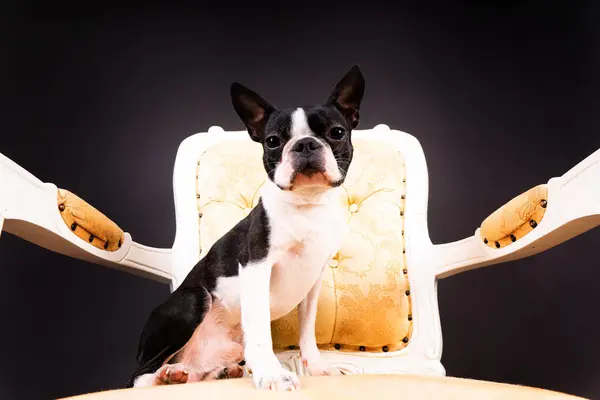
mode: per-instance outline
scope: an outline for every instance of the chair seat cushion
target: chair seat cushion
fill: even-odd
[[[340,250],[331,261],[326,271],[318,305],[316,329],[317,342],[321,349],[348,351],[391,351],[403,348],[409,341],[412,328],[411,302],[404,248],[404,230],[405,172],[403,159],[398,151],[381,142],[354,139],[354,157],[339,199],[347,210],[349,232]],[[219,143],[206,150],[199,158],[197,176],[197,199],[200,222],[200,237],[201,257],[224,234],[249,213],[258,201],[260,188],[267,178],[262,163],[262,146],[249,140],[234,146],[228,143]],[[273,343],[276,350],[283,350],[297,345],[299,337],[297,308],[287,315],[272,322]]]
[[[255,389],[252,380],[248,378],[211,381],[181,385],[164,385],[141,389],[137,388],[113,390],[92,393],[61,399],[65,400],[169,400],[173,399],[186,400],[221,398],[252,400],[273,399],[319,400],[346,399],[387,399],[400,398],[408,400],[428,400],[433,399],[456,400],[479,400],[483,399],[506,400],[522,399],[533,400],[585,400],[584,398],[539,388],[470,379],[436,376],[395,374],[360,375],[319,377],[315,376],[301,376],[302,389],[292,394],[285,392],[267,392]]]

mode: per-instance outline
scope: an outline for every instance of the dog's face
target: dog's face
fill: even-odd
[[[231,85],[231,95],[234,108],[247,129],[251,139],[264,145],[263,163],[268,176],[280,189],[291,191],[310,189],[325,189],[339,186],[344,182],[353,154],[351,131],[358,125],[360,104],[364,93],[365,80],[358,66],[353,66],[335,87],[325,104],[314,106],[280,110],[270,104],[258,94],[236,82]]]

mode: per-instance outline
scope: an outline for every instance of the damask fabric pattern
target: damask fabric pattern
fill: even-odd
[[[69,191],[62,189],[58,189],[57,196],[58,209],[65,224],[80,238],[90,243],[96,247],[108,251],[115,251],[122,246],[124,238],[124,232],[114,222],[88,203]]]
[[[547,185],[543,184],[535,187],[525,192],[514,198],[498,209],[487,218],[483,222],[480,229],[480,234],[487,246],[494,248],[501,248],[509,244],[518,240],[536,228],[543,218],[548,204],[548,192]]]
[[[409,341],[412,329],[411,305],[407,266],[405,262],[404,231],[405,173],[403,159],[398,151],[376,141],[354,140],[354,158],[339,199],[347,210],[350,233],[326,270],[318,305],[316,335],[319,348],[344,351],[393,351],[404,347]],[[199,157],[197,175],[197,200],[200,222],[200,237],[201,257],[224,234],[246,215],[258,203],[259,189],[267,178],[261,161],[262,147],[248,140],[235,147],[228,144],[216,144]],[[275,350],[283,350],[297,345],[299,337],[297,308],[287,315],[271,323]]]

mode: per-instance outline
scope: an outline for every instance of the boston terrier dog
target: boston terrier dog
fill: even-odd
[[[345,211],[338,195],[353,157],[351,131],[358,125],[360,104],[364,93],[365,81],[358,66],[353,66],[335,87],[324,105],[278,110],[258,94],[236,82],[231,85],[230,92],[233,106],[252,139],[263,146],[263,162],[268,178],[262,188],[259,202],[249,214],[216,242],[163,304],[154,309],[145,325],[140,339],[137,357],[138,367],[126,386],[148,386],[237,377],[242,375],[242,365],[247,362],[256,388],[280,391],[292,391],[300,388],[298,377],[283,367],[274,353],[271,332],[271,321],[282,317],[298,306],[300,334],[299,346],[303,362],[311,375],[333,375],[341,372],[322,364],[315,336],[317,305],[324,269],[341,246],[347,227]]]

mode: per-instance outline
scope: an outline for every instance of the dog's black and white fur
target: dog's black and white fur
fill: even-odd
[[[282,317],[298,306],[300,323],[300,350],[310,374],[336,374],[322,364],[315,337],[315,325],[317,304],[324,268],[339,249],[347,227],[344,210],[336,194],[345,178],[353,155],[350,131],[358,125],[360,104],[363,96],[365,82],[359,67],[354,65],[335,87],[324,105],[280,110],[271,105],[259,95],[238,83],[233,83],[230,90],[233,106],[253,140],[264,145],[263,163],[269,179],[262,189],[260,201],[250,214],[216,242],[166,301],[152,312],[141,336],[138,352],[138,367],[127,386],[151,385],[159,369],[170,362],[168,357],[185,346],[203,321],[212,302],[219,301],[234,321],[240,322],[243,333],[243,357],[251,370],[256,388],[276,390],[296,390],[301,386],[296,375],[282,367],[273,352],[270,324],[272,320]]]

